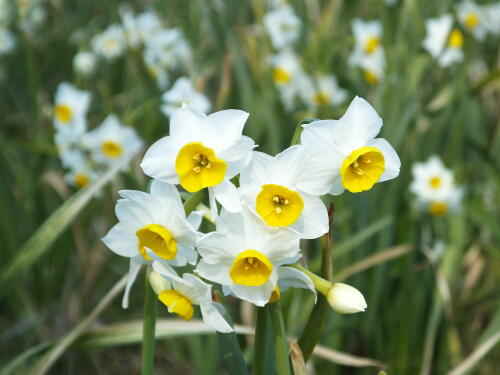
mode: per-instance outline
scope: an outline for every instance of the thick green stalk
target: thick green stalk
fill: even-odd
[[[324,235],[323,241],[322,262],[322,275],[325,279],[320,278],[308,271],[305,273],[310,276],[318,290],[322,295],[318,295],[318,300],[311,313],[301,337],[299,338],[298,343],[302,351],[304,360],[306,363],[313,351],[316,344],[320,338],[321,332],[329,310],[329,305],[326,299],[328,292],[331,287],[331,282],[333,279],[331,250],[332,246],[332,239],[333,214],[334,210],[332,203],[329,209],[329,219],[330,221],[328,233]],[[303,272],[306,270],[299,266]]]
[[[145,295],[144,310],[143,329],[142,352],[142,368],[141,375],[152,375],[154,372],[154,363],[155,341],[155,332],[157,309],[157,303],[158,299],[149,282],[149,277],[150,269],[147,270],[145,280]]]
[[[289,355],[289,346],[286,340],[286,334],[280,301],[276,301],[278,302],[271,303],[265,306],[270,310],[271,314],[271,318],[273,323],[274,341],[274,345],[276,362],[276,375],[287,375],[291,374],[290,368]]]
[[[269,333],[272,332],[272,325],[270,319],[269,312],[267,307],[257,307],[257,315],[254,346],[254,356],[252,368],[252,375],[274,374],[274,359],[272,355],[272,335]]]
[[[319,120],[317,119],[305,119],[298,123],[295,129],[294,133],[292,137],[291,146],[296,145],[300,143],[300,139],[302,131],[303,130],[302,125],[310,123]]]
[[[188,198],[184,204],[184,207],[186,215],[188,215],[193,211],[194,211],[199,204],[200,204],[207,194],[206,189],[203,189],[197,192],[195,192],[189,199]]]

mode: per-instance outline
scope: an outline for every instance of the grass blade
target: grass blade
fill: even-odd
[[[157,312],[157,303],[158,299],[149,282],[149,276],[150,270],[148,270],[145,275],[145,291],[144,312],[143,327],[142,350],[142,369],[141,373],[144,375],[152,375],[154,372],[155,340],[155,327]]]

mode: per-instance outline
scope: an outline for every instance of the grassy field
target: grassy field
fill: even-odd
[[[128,270],[128,261],[110,252],[100,240],[116,222],[114,210],[118,189],[147,190],[150,181],[138,166],[147,147],[168,133],[168,119],[161,111],[162,96],[180,76],[187,76],[212,104],[211,112],[234,107],[251,113],[243,132],[255,140],[259,150],[274,155],[289,146],[298,123],[304,119],[340,119],[356,94],[366,99],[383,119],[382,136],[392,144],[401,158],[400,176],[363,193],[324,197],[325,203],[335,203],[332,258],[334,279],[347,282],[362,292],[369,307],[364,313],[345,316],[329,310],[317,344],[323,348],[312,356],[307,368],[311,374],[377,374],[380,369],[391,375],[418,374],[496,374],[500,358],[500,270],[500,39],[498,33],[479,40],[463,30],[463,60],[444,68],[422,47],[427,19],[447,13],[456,14],[456,1],[399,0],[394,6],[381,1],[304,0],[289,1],[302,24],[293,48],[306,74],[334,74],[348,99],[336,105],[324,104],[312,107],[299,101],[288,108],[281,99],[269,60],[276,51],[263,24],[270,5],[265,1],[210,0],[128,1],[134,14],[153,9],[166,26],[180,28],[192,52],[188,59],[169,69],[169,84],[161,88],[139,49],[130,48],[113,61],[99,60],[92,76],[77,74],[72,61],[77,52],[91,50],[91,39],[113,23],[120,23],[120,0],[96,1],[33,0],[45,9],[44,20],[27,28],[20,12],[13,12],[4,26],[16,37],[13,50],[0,56],[0,330],[0,374],[133,374],[141,372],[141,331],[143,316],[145,271],[141,272],[131,292],[129,310],[120,307],[121,289],[111,290]],[[53,111],[55,93],[60,82],[69,82],[93,95],[87,117],[89,129],[96,128],[108,114],[115,113],[123,123],[133,127],[144,143],[142,150],[130,161],[128,170],[103,173],[89,187],[79,190],[67,182],[54,140]],[[164,306],[159,304],[155,360],[156,374],[210,374],[229,373],[218,337],[198,322],[185,322],[169,314]],[[426,161],[432,155],[438,155],[465,191],[458,210],[437,218],[420,209],[410,189],[413,164]],[[386,67],[377,84],[366,83],[362,69],[347,62],[356,42],[350,25],[353,19],[380,20],[384,31],[380,42],[385,51]],[[282,295],[281,302],[288,336],[300,338],[315,302],[310,293],[297,288]],[[252,366],[253,342],[256,308],[229,296],[225,301],[234,322],[244,327],[238,338],[246,362]],[[303,241],[304,258],[311,272],[321,273],[321,239]],[[331,350],[347,353],[356,357],[344,359]],[[213,230],[213,223],[203,222],[204,230]],[[272,366],[262,370],[264,374],[275,372]],[[464,363],[470,367],[450,372]],[[360,356],[376,362],[362,362]]]

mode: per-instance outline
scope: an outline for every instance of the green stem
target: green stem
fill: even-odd
[[[254,356],[252,370],[252,375],[270,374],[274,373],[274,359],[270,351],[272,343],[270,342],[271,336],[269,331],[272,331],[272,326],[269,317],[269,310],[265,307],[257,307],[257,315],[254,348]]]
[[[300,137],[303,129],[302,125],[310,123],[319,120],[317,119],[307,119],[300,121],[296,126],[294,133],[292,137],[291,146],[296,145],[300,143]]]
[[[141,375],[152,375],[154,372],[154,363],[155,341],[155,332],[157,309],[157,297],[149,283],[149,273],[152,272],[148,269],[145,280],[145,294],[144,311],[143,328],[142,351],[142,368]]]
[[[271,318],[273,323],[274,341],[274,345],[276,362],[276,371],[277,375],[287,375],[291,374],[290,370],[289,353],[289,347],[286,340],[286,335],[283,317],[281,309],[280,301],[276,301],[278,302],[271,303],[265,306],[270,310],[271,314]]]
[[[189,199],[188,198],[184,204],[184,208],[185,210],[186,216],[196,209],[197,206],[202,202],[206,195],[207,194],[206,189],[199,190],[201,191],[195,192]]]
[[[332,266],[332,234],[334,207],[332,202],[329,208],[329,231],[323,236],[322,267],[322,275],[325,279],[319,277],[297,265],[295,267],[306,273],[312,280],[316,288],[322,295],[318,296],[318,300],[311,313],[304,330],[298,342],[303,354],[304,361],[307,362],[320,338],[323,326],[329,310],[329,305],[326,298],[332,286],[333,275]]]

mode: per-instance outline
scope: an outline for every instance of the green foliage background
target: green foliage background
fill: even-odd
[[[499,40],[492,37],[481,43],[466,34],[464,62],[443,70],[421,49],[425,19],[451,10],[454,1],[401,0],[394,8],[377,1],[308,0],[291,2],[303,22],[302,35],[296,47],[308,72],[334,73],[350,94],[365,97],[384,119],[383,136],[393,144],[402,159],[400,178],[375,186],[371,191],[356,195],[347,193],[331,199],[335,205],[333,273],[395,246],[408,244],[412,251],[353,275],[347,281],[364,293],[369,307],[364,314],[344,316],[330,312],[319,343],[326,347],[388,363],[388,374],[416,374],[425,362],[424,349],[432,352],[431,374],[447,373],[483,342],[500,330],[500,213],[499,209],[500,167],[500,99]],[[95,79],[85,80],[74,76],[71,61],[79,46],[70,41],[78,29],[88,38],[118,19],[119,0],[57,1],[47,1],[48,20],[31,39],[18,30],[19,44],[14,52],[0,59],[0,241],[2,273],[25,249],[28,238],[75,192],[63,182],[61,167],[52,138],[51,105],[57,84],[66,80],[94,93],[88,123],[95,127],[109,113],[116,112],[126,124],[133,125],[148,145],[167,133],[167,121],[159,109],[161,92],[147,73],[139,53],[131,53],[115,62],[99,64]],[[128,268],[128,262],[105,249],[100,239],[115,222],[113,209],[117,191],[122,188],[146,190],[148,181],[139,169],[139,156],[128,173],[117,175],[96,199],[87,200],[70,226],[33,263],[28,258],[10,279],[0,285],[0,362],[3,366],[26,350],[64,335],[86,316]],[[321,109],[316,113],[302,109],[288,115],[282,107],[266,61],[272,50],[268,39],[259,27],[266,9],[265,1],[209,0],[134,1],[129,2],[138,12],[152,7],[172,26],[181,26],[194,52],[191,76],[219,109],[239,108],[251,113],[244,132],[255,139],[262,151],[274,154],[288,146],[297,123],[305,118],[339,118],[348,106]],[[408,189],[413,162],[426,160],[432,154],[440,155],[467,190],[461,213],[437,220],[414,210]],[[225,371],[215,335],[199,335],[158,340],[156,352],[157,373],[213,374]],[[103,348],[90,344],[71,347],[51,369],[53,374],[138,373],[140,366],[139,345],[115,345]],[[386,78],[378,86],[366,86],[359,71],[346,65],[353,43],[350,22],[353,17],[382,20],[388,64]],[[307,292],[293,291],[282,296],[288,334],[299,337],[314,301]],[[131,309],[123,311],[117,298],[96,321],[94,327],[142,318],[143,290],[139,281],[131,292]],[[322,359],[312,358],[317,374],[375,374],[376,369],[344,367]],[[482,359],[473,373],[494,374],[500,359],[498,346]],[[307,242],[303,249],[311,269],[319,272],[320,240]],[[252,310],[231,299],[230,305],[234,320],[253,325]],[[425,255],[438,238],[446,243],[445,253],[436,262]],[[436,281],[441,276],[448,284],[452,296],[443,308]],[[18,373],[28,373],[37,355],[21,361]],[[253,349],[249,340],[242,336],[240,342],[249,360]],[[424,340],[429,327],[435,326],[434,347]],[[69,223],[64,216],[49,232]],[[168,311],[160,308],[158,317],[165,318]]]

